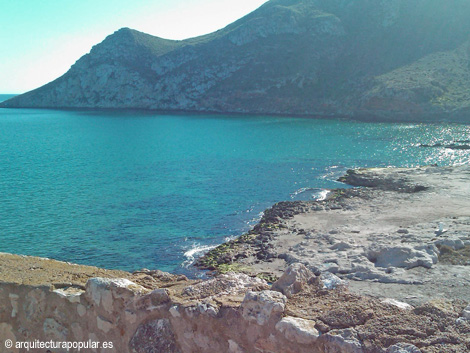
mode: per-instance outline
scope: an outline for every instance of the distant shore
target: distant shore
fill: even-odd
[[[292,117],[310,119],[331,119],[348,120],[361,122],[380,123],[418,123],[440,124],[445,123],[469,125],[468,114],[456,115],[452,115],[439,112],[418,116],[384,111],[379,113],[375,112],[327,113],[307,113],[303,114],[287,112],[278,112],[268,111],[264,112],[250,111],[200,110],[182,109],[154,109],[134,107],[118,107],[114,108],[106,107],[84,107],[50,106],[32,107],[34,106],[11,106],[6,103],[8,99],[4,101],[0,101],[0,109],[28,109],[74,111],[88,111],[107,112],[111,113],[120,112],[126,113],[135,112],[150,114],[183,115],[209,115],[214,116],[221,115],[244,116]]]
[[[330,272],[350,282],[350,289],[355,292],[381,297],[389,297],[413,303],[421,303],[434,298],[448,298],[470,300],[470,211],[470,166],[446,167],[427,166],[418,168],[381,168],[352,170],[339,180],[361,188],[331,190],[325,201],[309,201],[281,202],[266,211],[260,222],[248,233],[210,251],[195,263],[200,268],[220,272],[237,270],[273,281],[292,263],[301,262],[317,272]]]

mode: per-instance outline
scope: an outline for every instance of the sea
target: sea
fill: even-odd
[[[260,218],[264,210],[280,200],[311,200],[323,198],[327,189],[345,187],[337,179],[349,169],[359,167],[410,167],[422,165],[459,165],[470,163],[470,151],[446,148],[450,143],[469,141],[470,125],[448,124],[372,123],[333,119],[320,119],[280,116],[170,114],[138,111],[89,111],[22,109],[0,109],[0,252],[39,256],[70,262],[131,271],[146,268],[186,274],[193,277],[201,275],[190,265],[195,258],[214,246],[248,231]],[[0,101],[12,96],[0,94]],[[436,147],[423,146],[441,144]]]

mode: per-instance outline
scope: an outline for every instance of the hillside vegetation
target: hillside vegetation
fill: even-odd
[[[271,0],[250,14],[214,33],[181,41],[167,40],[124,28],[112,34],[75,63],[65,75],[38,89],[16,97],[3,103],[4,107],[97,108],[134,108],[187,111],[342,116],[373,120],[439,120],[470,121],[470,1],[463,0]]]

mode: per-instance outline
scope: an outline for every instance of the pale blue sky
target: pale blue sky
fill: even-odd
[[[76,60],[90,51],[92,46],[102,41],[106,36],[123,27],[128,27],[168,39],[182,39],[212,32],[225,26],[262,5],[266,0],[88,0],[0,0],[0,93],[22,93],[43,85],[64,74]]]

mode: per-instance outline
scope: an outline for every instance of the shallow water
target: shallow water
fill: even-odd
[[[228,237],[239,235],[258,219],[261,211],[278,201],[322,197],[322,189],[343,186],[334,180],[348,168],[380,166],[411,166],[429,164],[449,165],[469,163],[470,151],[419,147],[419,144],[448,143],[470,139],[470,127],[462,125],[394,124],[377,124],[345,121],[279,117],[239,116],[173,115],[139,112],[94,112],[11,109],[0,109],[0,251],[39,256],[110,268],[133,270],[144,267],[176,272],[188,272],[182,265],[197,254],[195,248],[218,244]]]

